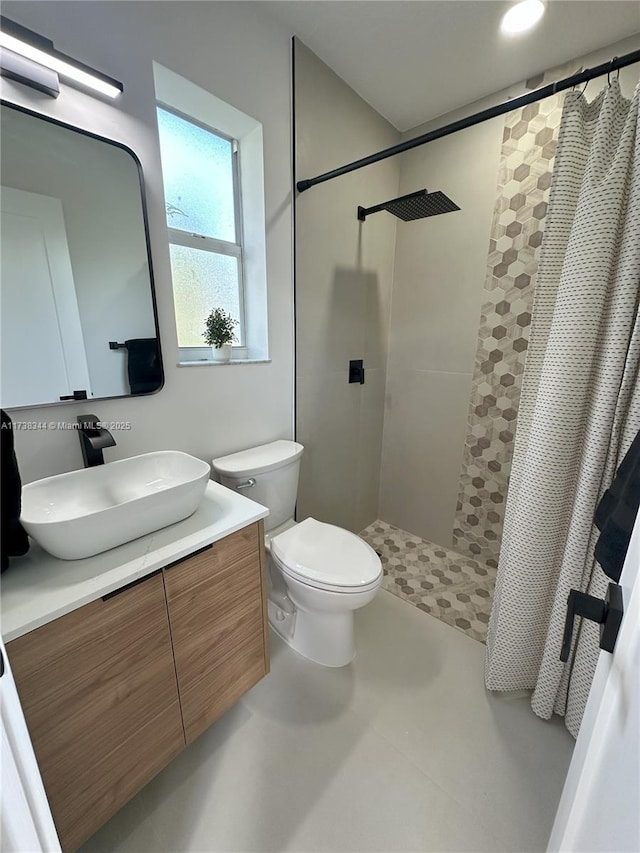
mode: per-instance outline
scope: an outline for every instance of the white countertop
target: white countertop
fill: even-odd
[[[68,561],[54,558],[33,542],[29,553],[23,557],[13,558],[1,581],[1,618],[0,629],[5,643],[153,572],[158,569],[267,516],[267,508],[211,480],[207,485],[202,503],[193,515],[182,521],[87,559]]]

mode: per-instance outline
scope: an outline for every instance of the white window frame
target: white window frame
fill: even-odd
[[[176,116],[182,120],[229,142],[232,147],[232,171],[235,231],[236,243],[171,227],[167,215],[167,224],[169,245],[177,245],[202,251],[234,257],[237,261],[238,279],[239,316],[241,333],[239,342],[233,344],[233,358],[246,359],[246,348],[244,274],[243,226],[240,168],[240,157],[238,140],[219,130],[202,122],[159,100],[156,107]],[[210,348],[204,344],[200,347],[179,345],[180,360],[189,362],[196,361],[207,361],[210,357]]]
[[[261,122],[215,95],[154,61],[153,70],[157,105],[226,138],[238,140],[238,166],[237,175],[239,200],[235,210],[241,221],[237,235],[241,240],[243,261],[242,268],[243,347],[233,346],[232,363],[269,362],[267,278],[265,189],[263,127]],[[210,347],[180,349],[178,365],[182,367],[220,365],[224,363],[212,361]]]

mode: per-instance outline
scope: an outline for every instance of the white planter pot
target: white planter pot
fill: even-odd
[[[227,343],[218,348],[213,346],[211,347],[212,351],[212,357],[213,361],[217,362],[221,362],[225,363],[230,361],[232,353],[232,343]]]

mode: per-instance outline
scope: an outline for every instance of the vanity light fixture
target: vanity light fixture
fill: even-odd
[[[513,35],[521,33],[533,27],[542,17],[546,9],[545,3],[541,0],[521,0],[509,8],[502,18],[501,25],[502,32],[509,35]]]
[[[123,91],[122,83],[56,50],[52,41],[0,15],[0,73],[55,97],[59,94],[56,78],[51,79],[51,72],[107,97],[117,98]]]

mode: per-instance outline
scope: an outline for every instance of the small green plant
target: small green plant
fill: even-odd
[[[239,321],[235,319],[227,312],[223,309],[219,308],[214,308],[205,320],[205,330],[203,334],[206,344],[214,347],[219,348],[225,344],[231,343],[237,340],[234,331]]]

